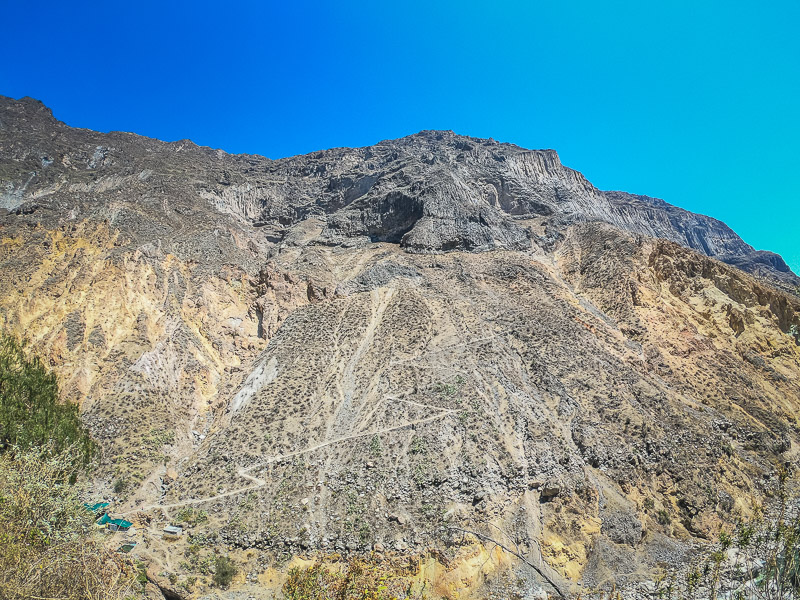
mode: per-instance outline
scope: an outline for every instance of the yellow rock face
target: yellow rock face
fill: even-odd
[[[797,318],[798,302],[730,268],[665,242],[636,242],[599,226],[572,229],[556,257],[520,253],[456,254],[433,257],[406,255],[387,243],[355,251],[303,246],[287,249],[253,275],[231,263],[212,271],[149,244],[131,248],[112,227],[84,222],[55,229],[40,227],[2,239],[0,261],[3,265],[0,310],[3,328],[27,337],[58,374],[65,398],[81,403],[84,417],[103,446],[108,481],[127,479],[129,507],[171,511],[187,504],[207,509],[233,545],[317,543],[321,539],[409,540],[417,551],[437,543],[438,520],[451,508],[459,521],[479,528],[513,530],[528,557],[565,585],[579,581],[614,583],[620,568],[647,576],[646,555],[664,539],[712,538],[721,525],[748,515],[771,483],[763,478],[780,462],[797,462],[800,351],[786,330]],[[418,581],[428,581],[443,598],[470,598],[520,561],[490,544],[461,546],[447,566],[429,557],[419,564]],[[613,257],[596,249],[610,239],[621,248]]]
[[[132,251],[119,247],[119,232],[85,222],[55,230],[37,227],[28,239],[4,237],[0,250],[0,261],[25,265],[19,272],[6,272],[0,300],[0,323],[6,330],[29,339],[35,352],[43,353],[57,374],[64,398],[80,404],[88,421],[97,425],[95,434],[118,459],[117,469],[144,480],[151,466],[184,456],[198,440],[190,431],[204,430],[214,421],[223,394],[239,381],[238,370],[267,344],[254,306],[257,301],[274,311],[267,319],[272,332],[293,306],[308,302],[305,287],[265,273],[262,281],[231,265],[210,276],[198,276],[198,264],[187,263],[154,247],[141,247]],[[168,431],[165,445],[152,439],[161,431]],[[278,286],[271,285],[274,278],[282,279]]]

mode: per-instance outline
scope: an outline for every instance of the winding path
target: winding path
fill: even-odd
[[[249,481],[250,485],[203,498],[189,499],[171,503],[158,503],[131,509],[120,514],[127,515],[138,512],[159,509],[169,509],[206,503],[262,488],[268,482],[248,473],[274,463],[315,451],[328,446],[362,437],[383,434],[444,418],[457,412],[457,410],[420,403],[404,398],[411,392],[406,391],[398,394],[385,396],[356,424],[354,433],[330,439],[297,451],[275,455],[248,467],[238,467],[237,476]],[[353,422],[364,406],[353,407],[353,391],[356,387],[355,370],[362,357],[374,340],[376,332],[391,301],[394,293],[392,289],[382,296],[378,291],[371,291],[371,316],[361,341],[345,366],[342,379],[343,384],[343,402],[337,407],[335,418],[330,421],[334,423],[339,422],[342,415],[348,415]],[[400,402],[421,408],[435,410],[435,414],[398,425],[375,430],[364,431],[377,410],[387,401]],[[451,350],[455,347],[483,343],[498,336],[490,336],[439,349],[434,352],[441,352]],[[410,358],[399,361],[393,361],[390,365],[417,359]],[[330,438],[332,433],[330,426],[325,437]],[[267,365],[256,367],[263,370]]]
[[[282,460],[295,457],[334,444],[348,441],[360,437],[383,434],[443,418],[456,412],[457,410],[426,406],[440,410],[437,414],[398,425],[374,431],[360,432],[334,439],[325,441],[298,451],[273,456],[259,463],[246,467],[240,467],[237,471],[237,475],[252,482],[252,485],[198,499],[190,499],[168,504],[154,504],[129,510],[120,514],[124,516],[139,512],[157,509],[168,509],[205,503],[265,487],[267,481],[248,474],[248,472]]]

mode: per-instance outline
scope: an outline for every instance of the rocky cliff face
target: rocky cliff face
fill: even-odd
[[[462,250],[552,248],[572,223],[600,220],[632,233],[668,239],[788,287],[800,283],[777,254],[757,253],[721,221],[682,210],[657,199],[620,192],[601,192],[579,173],[562,165],[555,150],[530,151],[511,145],[433,130],[359,149],[336,149],[274,161],[251,155],[235,156],[194,145],[189,141],[167,143],[123,133],[102,134],[70,128],[54,119],[50,110],[36,101],[4,99],[1,120],[4,153],[2,207],[16,210],[28,203],[27,210],[67,193],[73,202],[81,198],[136,193],[143,203],[161,201],[164,208],[162,219],[174,213],[212,211],[232,216],[250,231],[255,226],[267,241],[280,242],[292,227],[310,217],[322,218],[325,224],[317,243],[354,246],[380,241],[398,243],[405,251],[423,253]]]
[[[519,576],[537,578],[523,565],[477,547],[460,529],[504,535],[562,585],[631,584],[663,564],[684,561],[694,541],[713,537],[720,525],[744,516],[775,487],[776,466],[797,463],[800,404],[800,347],[791,326],[800,326],[800,300],[787,292],[798,280],[777,255],[755,251],[721,223],[643,196],[597,190],[580,174],[561,165],[557,154],[433,131],[360,149],[335,149],[276,161],[122,134],[70,129],[33,99],[0,101],[0,323],[29,338],[59,374],[66,397],[77,401],[104,450],[99,492],[124,481],[123,510],[145,523],[147,515],[173,520],[190,509],[207,511],[210,521],[194,532],[242,550],[243,569],[254,578],[273,560],[311,552],[428,554],[438,594],[473,594],[484,577],[515,567]],[[182,556],[150,539],[139,547],[143,557],[185,578]]]

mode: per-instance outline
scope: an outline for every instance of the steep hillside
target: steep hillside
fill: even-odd
[[[789,292],[800,282],[777,255],[755,251],[722,223],[643,196],[599,191],[550,151],[534,151],[445,132],[427,132],[361,149],[337,149],[275,161],[120,133],[105,134],[69,128],[36,101],[1,99],[0,109],[0,220],[0,325],[29,338],[57,372],[66,395],[76,400],[104,452],[97,494],[124,488],[122,512],[151,525],[137,552],[163,570],[183,573],[184,549],[156,540],[157,524],[193,509],[207,511],[210,522],[194,530],[240,552],[251,583],[276,561],[316,553],[377,553],[384,556],[426,556],[438,594],[485,594],[507,569],[546,585],[527,565],[463,532],[473,531],[518,549],[559,585],[631,584],[689,556],[696,541],[715,537],[720,526],[746,515],[775,489],[777,468],[797,464],[800,421],[800,300]]]
[[[105,134],[70,128],[53,118],[51,110],[29,97],[18,101],[0,97],[0,148],[2,152],[0,208],[34,210],[65,198],[77,219],[81,210],[119,222],[136,205],[164,227],[172,218],[198,224],[210,208],[233,217],[260,241],[281,242],[292,226],[312,216],[326,219],[318,243],[353,246],[379,241],[395,242],[409,252],[427,253],[452,250],[529,249],[532,244],[550,250],[569,224],[599,219],[629,232],[667,239],[738,266],[792,292],[800,283],[778,255],[755,251],[723,223],[712,218],[690,213],[657,199],[620,192],[600,192],[578,172],[563,166],[554,150],[528,150],[509,144],[461,136],[445,131],[429,131],[363,148],[341,148],[273,161],[255,155],[229,155],[220,150],[199,147],[187,140],[169,143],[120,132]],[[131,222],[139,237],[162,237],[169,231],[155,227],[142,230]],[[199,248],[173,248],[183,253],[207,250],[202,243]]]

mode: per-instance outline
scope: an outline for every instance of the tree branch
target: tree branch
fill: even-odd
[[[559,597],[565,599],[566,595],[557,584],[538,567],[522,555],[494,539],[486,535],[470,530],[465,529],[458,527],[447,525],[446,528],[473,535],[480,539],[491,542],[505,551],[517,557],[533,569],[555,590]]]

